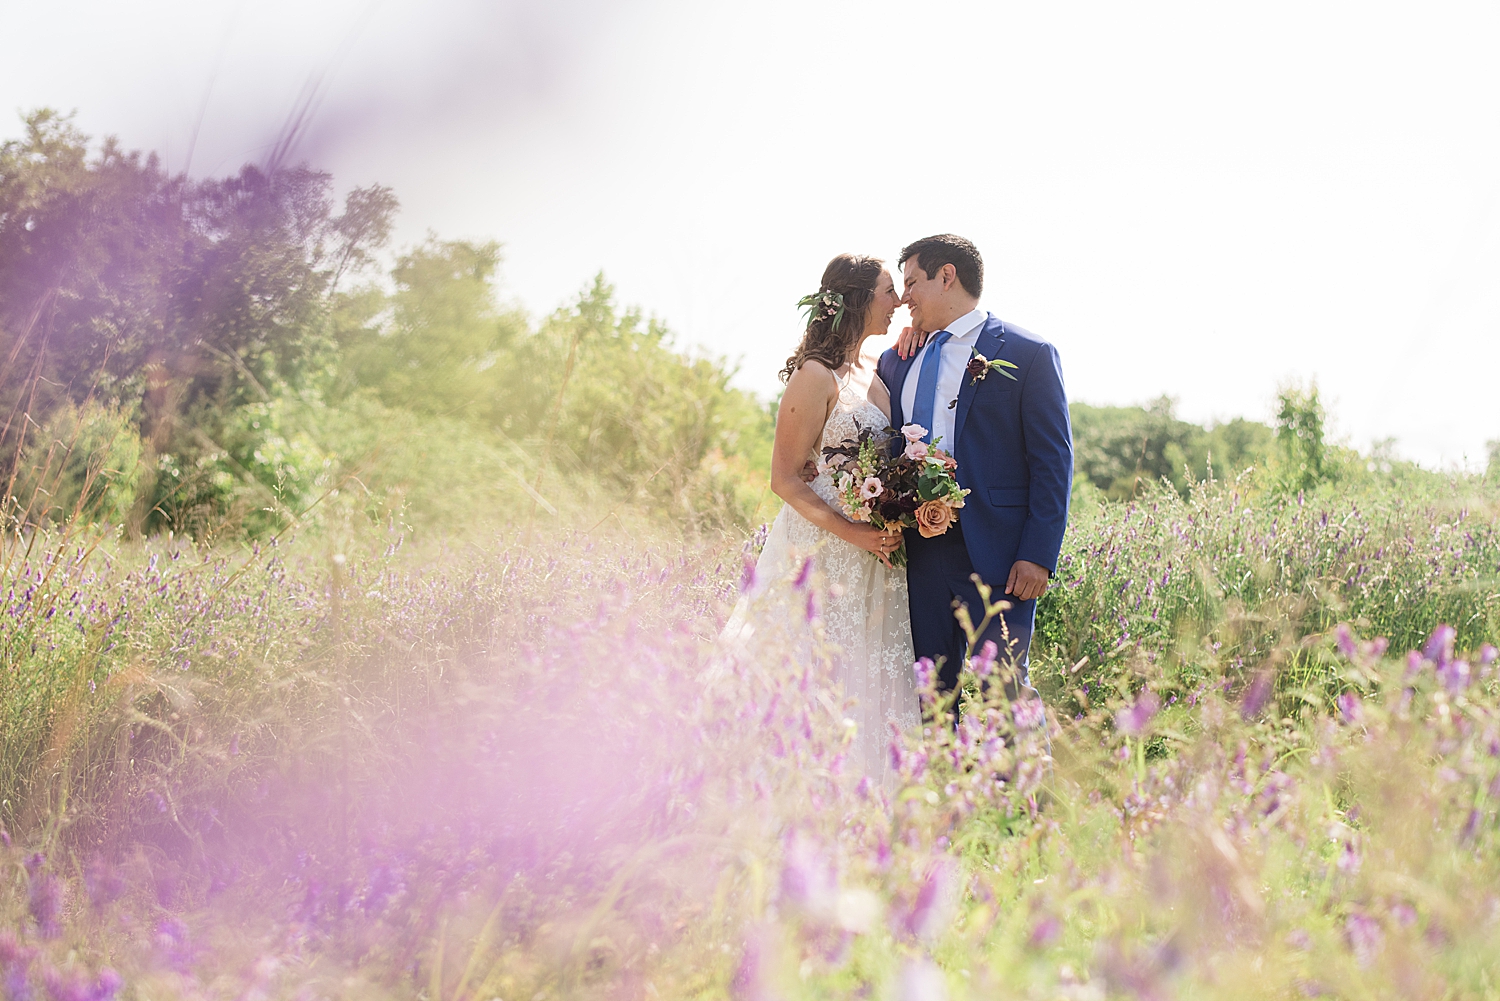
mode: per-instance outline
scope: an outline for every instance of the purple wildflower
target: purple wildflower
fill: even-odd
[[[1340,695],[1337,699],[1337,705],[1344,722],[1351,725],[1356,725],[1362,720],[1363,708],[1361,699],[1355,692],[1349,691]]]
[[[8,1001],[30,1001],[33,995],[29,975],[30,967],[35,955],[35,950],[22,945],[14,933],[8,930],[0,930],[0,995]]]
[[[124,880],[104,858],[97,857],[85,868],[84,879],[85,889],[94,908],[101,909],[121,897],[125,891]]]
[[[1042,727],[1045,722],[1045,709],[1041,699],[1027,699],[1023,698],[1013,703],[1012,710],[1016,728],[1020,730],[1034,730]]]
[[[1062,932],[1062,922],[1055,915],[1045,915],[1033,927],[1028,939],[1028,945],[1034,949],[1042,949],[1050,945],[1060,937]]]
[[[187,926],[181,921],[174,918],[162,921],[157,927],[156,942],[163,956],[169,965],[183,972],[192,960],[192,951]]]
[[[1456,637],[1456,628],[1443,623],[1436,628],[1427,642],[1422,652],[1425,659],[1434,663],[1440,669],[1452,659]]]
[[[740,961],[730,985],[731,995],[738,1001],[774,1001],[779,995],[771,981],[773,957],[769,955],[771,951],[771,933],[765,928],[750,928],[746,935]]]
[[[917,687],[920,692],[928,692],[932,690],[936,675],[936,669],[935,664],[931,658],[923,657],[914,662],[913,667]]]
[[[972,668],[975,674],[981,678],[989,676],[995,669],[995,664],[998,654],[998,648],[995,642],[987,639],[982,645],[980,650],[972,662]]]
[[[84,974],[75,972],[66,974],[59,970],[48,968],[44,974],[44,981],[52,1001],[112,1001],[123,986],[123,980],[114,970],[107,967],[100,970],[97,978],[89,978]]]
[[[1346,658],[1352,660],[1356,658],[1359,652],[1357,644],[1349,627],[1341,622],[1336,631],[1336,644],[1341,654]]]
[[[1242,716],[1247,720],[1257,717],[1271,700],[1273,692],[1274,673],[1270,670],[1263,670],[1257,674],[1245,691],[1241,707]]]
[[[1119,732],[1131,736],[1139,735],[1156,713],[1160,704],[1157,696],[1148,689],[1139,693],[1135,702],[1130,706],[1117,712],[1114,718],[1116,728]]]
[[[1343,845],[1335,863],[1338,870],[1349,875],[1357,874],[1362,864],[1362,856],[1353,840],[1346,840]]]
[[[45,856],[39,853],[33,855],[26,860],[25,865],[28,875],[28,905],[30,913],[37,925],[40,933],[45,938],[54,938],[61,934],[60,918],[63,910],[65,889],[63,884],[56,876],[44,871]]]
[[[1345,930],[1346,939],[1359,965],[1365,967],[1370,965],[1379,952],[1383,941],[1383,930],[1375,919],[1357,910],[1346,919]]]
[[[899,918],[900,929],[916,939],[927,942],[935,940],[946,928],[957,903],[957,876],[955,863],[944,855],[933,861],[910,909]]]
[[[1439,679],[1449,691],[1456,694],[1467,688],[1471,679],[1470,665],[1464,659],[1449,660],[1446,664],[1439,664],[1436,672]]]
[[[832,855],[809,836],[800,831],[795,831],[786,840],[780,884],[782,897],[794,907],[815,917],[824,918],[831,916],[836,905],[838,889],[837,876]]]
[[[1469,813],[1459,835],[1459,842],[1466,846],[1471,845],[1477,837],[1484,816],[1479,809],[1473,808]]]

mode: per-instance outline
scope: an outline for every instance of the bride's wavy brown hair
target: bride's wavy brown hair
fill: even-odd
[[[861,340],[867,316],[874,300],[874,293],[884,266],[884,260],[864,255],[840,254],[831,260],[825,269],[818,293],[833,292],[843,295],[844,311],[842,322],[835,323],[836,317],[825,316],[821,310],[813,309],[813,316],[795,353],[789,357],[779,376],[785,383],[797,369],[808,360],[815,360],[835,371],[848,361]]]

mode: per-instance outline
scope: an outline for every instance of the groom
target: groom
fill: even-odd
[[[960,603],[967,605],[976,627],[983,616],[983,604],[972,575],[1003,591],[1010,607],[986,629],[979,641],[991,640],[1016,663],[1018,684],[1007,685],[1013,697],[1024,691],[1035,697],[1026,672],[1036,604],[1056,566],[1067,519],[1073,468],[1071,429],[1058,352],[1051,344],[978,308],[983,282],[983,261],[973,243],[952,234],[928,237],[906,246],[899,258],[912,328],[879,359],[877,372],[891,393],[892,425],[919,424],[956,458],[958,483],[970,490],[958,521],[944,535],[923,539],[915,529],[907,530],[909,602],[916,655],[942,661],[938,687],[950,692],[958,683],[967,641],[953,613]],[[983,369],[970,364],[977,354],[989,361],[1004,360],[1015,366]]]

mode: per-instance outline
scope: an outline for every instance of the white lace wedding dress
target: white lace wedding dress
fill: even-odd
[[[905,569],[888,569],[876,556],[822,530],[785,504],[774,521],[756,565],[757,589],[792,588],[809,556],[823,588],[813,626],[822,630],[824,642],[832,648],[837,680],[851,703],[846,713],[857,725],[848,765],[890,791],[894,784],[889,751],[892,723],[903,732],[919,724],[920,710],[912,665],[914,660]],[[839,398],[823,430],[822,447],[855,440],[863,428],[885,429],[890,422],[879,408],[851,390],[846,379],[839,382]],[[736,644],[753,648],[752,595],[746,595],[738,604],[724,632]],[[836,511],[843,512],[833,482],[825,471],[808,485]],[[774,604],[789,612],[794,603],[783,600]]]

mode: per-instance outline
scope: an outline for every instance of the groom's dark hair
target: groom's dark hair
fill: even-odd
[[[976,299],[981,296],[983,284],[983,263],[980,253],[971,241],[953,234],[941,234],[914,241],[902,250],[897,265],[902,268],[909,259],[914,258],[928,280],[946,264],[952,264],[955,268],[957,278],[961,286]]]

